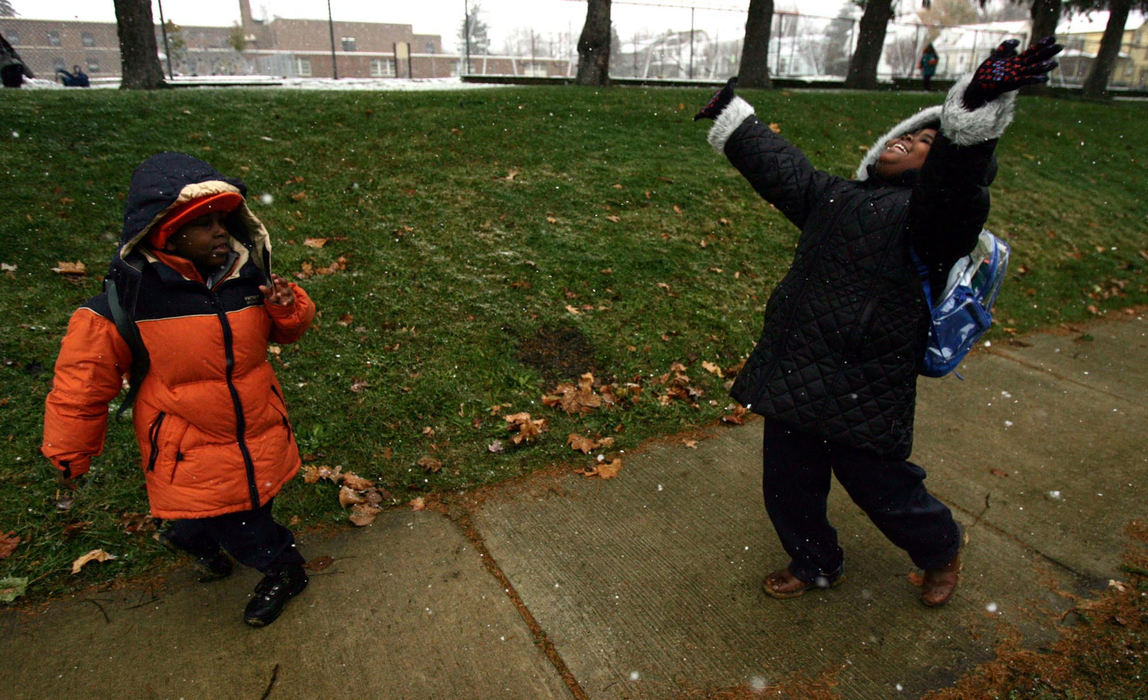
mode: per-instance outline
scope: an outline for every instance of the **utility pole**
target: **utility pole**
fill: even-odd
[[[468,0],[464,0],[464,29],[465,51],[465,59],[464,70],[465,74],[470,74],[472,70],[471,68],[470,49],[471,20],[469,14]]]
[[[338,80],[335,43],[332,14],[331,9],[331,4],[330,0],[327,0],[328,10],[329,29],[331,50],[332,66],[333,79]]]
[[[167,64],[169,79],[175,80],[174,79],[170,54],[169,43],[162,5],[162,0],[158,0],[158,4],[161,23],[161,29],[164,45],[166,62]]]

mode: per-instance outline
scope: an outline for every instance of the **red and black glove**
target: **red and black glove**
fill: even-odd
[[[1027,85],[1048,82],[1048,73],[1059,65],[1051,58],[1063,49],[1051,35],[1041,40],[1018,55],[1016,49],[1020,41],[1012,38],[1000,44],[977,69],[962,98],[965,108],[975,109],[1005,93]]]
[[[703,118],[711,119],[715,119],[733,99],[734,95],[734,91],[737,81],[736,76],[729,79],[723,88],[716,92],[710,101],[694,115],[693,119],[696,121]]]

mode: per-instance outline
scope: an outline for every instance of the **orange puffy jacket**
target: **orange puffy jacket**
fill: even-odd
[[[233,252],[229,271],[209,288],[189,260],[144,249],[139,243],[168,210],[189,198],[217,191],[243,191],[213,170],[198,173],[203,161],[192,159],[189,168],[200,178],[173,192],[157,183],[152,189],[167,205],[156,209],[143,226],[125,226],[125,235],[110,275],[120,277],[121,303],[135,321],[151,362],[134,402],[133,420],[153,516],[168,519],[200,518],[257,508],[269,501],[300,468],[300,456],[287,415],[282,389],[267,358],[268,342],[290,343],[302,336],[314,317],[315,305],[301,288],[292,284],[296,302],[291,306],[265,305],[259,286],[267,283],[269,240],[265,229],[243,203],[229,219]],[[132,353],[113,322],[106,293],[92,298],[72,316],[56,364],[53,387],[46,400],[43,452],[67,477],[86,473],[92,457],[101,454],[106,434],[109,402],[120,393]]]

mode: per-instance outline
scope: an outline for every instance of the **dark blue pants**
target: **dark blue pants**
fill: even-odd
[[[289,565],[304,564],[305,560],[296,548],[294,537],[290,530],[276,522],[271,515],[273,499],[257,510],[232,513],[200,519],[174,520],[164,534],[171,543],[197,557],[213,557],[222,547],[238,562],[267,574]]]
[[[909,461],[885,459],[874,453],[837,444],[793,430],[774,420],[765,419],[763,465],[763,491],[766,508],[784,549],[791,558],[789,569],[794,576],[806,582],[814,582],[820,575],[834,581],[843,572],[844,556],[827,516],[827,500],[833,475],[885,536],[896,545],[907,552],[915,565],[923,569],[938,568],[952,561],[959,549],[961,535],[948,507],[928,493],[923,483],[926,475],[923,469]]]

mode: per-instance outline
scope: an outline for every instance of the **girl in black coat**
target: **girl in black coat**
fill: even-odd
[[[923,469],[907,460],[911,452],[916,377],[928,334],[928,310],[910,247],[929,268],[933,289],[942,290],[950,266],[972,250],[989,212],[988,187],[995,173],[994,145],[1012,119],[1018,86],[1045,81],[1060,48],[1049,37],[1017,56],[1015,39],[1004,43],[971,75],[955,84],[943,105],[926,109],[894,127],[871,147],[852,181],[815,169],[799,150],[758,121],[750,104],[733,94],[733,79],[694,117],[715,119],[707,139],[744,175],[753,187],[801,230],[793,264],[766,304],[763,333],[730,392],[741,404],[765,417],[763,488],[767,510],[791,563],[767,576],[762,587],[771,596],[789,599],[813,587],[830,587],[842,579],[844,558],[825,511],[832,473],[881,530],[925,572],[921,601],[930,606],[946,602],[956,587],[962,535],[948,508],[925,490]]]

